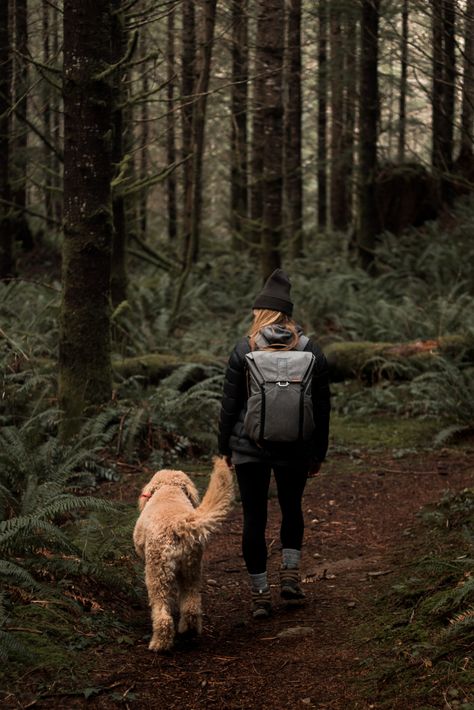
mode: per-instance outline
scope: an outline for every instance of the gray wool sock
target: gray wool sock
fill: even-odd
[[[252,591],[263,591],[268,589],[268,585],[267,572],[256,574],[250,574],[251,585]]]
[[[294,569],[298,568],[301,556],[301,551],[299,550],[288,548],[282,548],[282,567],[289,569]]]

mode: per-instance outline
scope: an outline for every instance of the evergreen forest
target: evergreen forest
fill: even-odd
[[[474,710],[474,0],[0,0],[0,705],[4,708],[136,707],[157,709],[278,710],[308,706],[322,710]],[[332,397],[330,447],[325,463],[305,491],[304,608],[279,611],[259,626],[251,622],[240,540],[242,524],[239,496],[227,522],[208,545],[203,575],[204,630],[200,641],[184,641],[166,655],[149,653],[150,620],[142,565],[132,546],[140,489],[156,470],[184,469],[204,492],[216,451],[225,364],[236,341],[250,330],[253,300],[270,274],[280,266],[290,276],[296,321],[327,355]],[[278,547],[278,501],[270,488],[268,533],[270,562]]]

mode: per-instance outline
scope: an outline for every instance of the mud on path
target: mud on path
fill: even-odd
[[[147,608],[130,611],[129,626],[135,644],[127,649],[104,645],[96,656],[96,673],[91,679],[91,686],[114,689],[114,698],[104,693],[88,700],[40,701],[35,707],[84,707],[111,708],[121,706],[177,710],[202,710],[210,708],[225,710],[273,710],[311,707],[329,710],[377,708],[377,699],[361,700],[360,685],[355,682],[362,672],[360,662],[369,649],[353,638],[355,628],[373,612],[374,602],[383,581],[398,571],[393,566],[393,552],[414,544],[407,529],[414,522],[417,511],[424,505],[438,500],[444,490],[459,490],[472,482],[473,468],[466,453],[444,453],[395,460],[387,456],[364,454],[356,461],[348,462],[347,457],[333,456],[321,476],[309,482],[304,500],[306,527],[303,568],[307,601],[303,608],[285,608],[278,598],[277,576],[280,559],[278,536],[279,522],[278,505],[274,496],[269,503],[268,539],[270,544],[269,572],[274,602],[273,618],[257,622],[250,620],[248,584],[240,551],[241,516],[238,504],[221,533],[213,538],[206,555],[203,592],[205,614],[203,636],[197,644],[182,644],[165,656],[148,652],[149,617]],[[407,708],[400,697],[400,708]]]

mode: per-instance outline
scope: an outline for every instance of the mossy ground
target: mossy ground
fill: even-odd
[[[358,417],[333,414],[331,418],[331,442],[333,447],[343,447],[376,450],[401,450],[411,448],[421,449],[432,448],[434,437],[441,427],[440,421],[435,419],[418,419],[376,415]]]

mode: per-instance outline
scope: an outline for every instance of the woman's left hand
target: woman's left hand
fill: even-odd
[[[311,467],[308,473],[308,478],[313,478],[317,476],[320,472],[321,467],[321,463],[319,462],[315,462]]]

